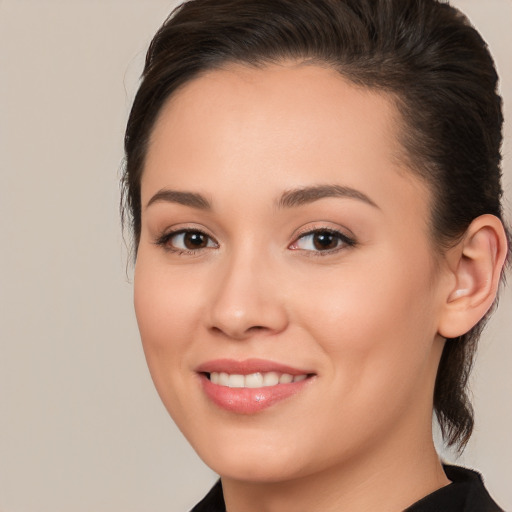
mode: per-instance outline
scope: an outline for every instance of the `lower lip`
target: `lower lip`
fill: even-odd
[[[210,400],[222,409],[239,414],[254,414],[270,407],[275,404],[293,396],[299,392],[309,384],[310,378],[297,382],[257,388],[232,388],[212,383],[203,373],[200,377],[203,389]]]

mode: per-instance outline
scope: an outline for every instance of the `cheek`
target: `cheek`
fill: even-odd
[[[355,387],[356,381],[362,390],[371,387],[380,396],[379,389],[395,385],[398,379],[414,380],[414,376],[428,361],[432,342],[436,334],[435,303],[431,288],[433,273],[426,271],[431,265],[427,261],[421,261],[422,272],[416,272],[419,256],[400,259],[400,255],[390,251],[374,261],[341,267],[327,279],[319,280],[324,286],[318,286],[318,279],[315,283],[303,281],[300,286],[308,290],[307,299],[299,302],[297,318],[330,357],[333,372],[338,374],[346,386]]]
[[[163,267],[142,253],[138,257],[135,269],[134,284],[134,303],[136,316],[142,342],[148,366],[159,393],[168,380],[176,378],[177,370],[187,362],[183,356],[190,342],[192,331],[198,327],[198,319],[199,315],[197,311],[197,293],[194,286],[184,286],[185,279],[176,279]]]
[[[329,394],[325,398],[326,402],[313,413],[311,417],[322,417],[323,409],[330,409],[329,431],[320,433],[322,437],[331,435],[336,436],[342,431],[344,439],[338,443],[348,449],[379,439],[382,432],[390,432],[404,418],[410,417],[420,410],[429,410],[432,375],[432,364],[431,351],[434,334],[426,300],[421,306],[412,286],[389,287],[389,282],[383,283],[382,288],[370,285],[364,294],[359,287],[346,282],[342,290],[311,296],[310,301],[316,305],[315,310],[304,314],[304,320],[310,327],[309,331],[327,356],[327,365],[325,369],[329,384]],[[353,440],[353,444],[344,445],[345,440]],[[364,282],[363,276],[359,276],[358,282]]]
[[[179,338],[179,334],[191,327],[191,317],[197,314],[194,304],[198,304],[197,299],[201,292],[193,278],[187,277],[186,272],[179,269],[172,272],[170,268],[161,262],[157,256],[147,255],[142,251],[138,255],[134,278],[134,303],[137,320],[142,337],[143,343],[149,342],[155,345],[162,344],[166,347],[172,339]]]
[[[139,253],[134,275],[134,305],[143,348],[149,370],[156,389],[164,405],[179,427],[194,424],[194,412],[198,407],[190,397],[190,372],[191,364],[189,358],[193,345],[191,341],[200,325],[200,315],[197,287],[186,278],[179,278],[171,272],[167,266],[144,254]]]

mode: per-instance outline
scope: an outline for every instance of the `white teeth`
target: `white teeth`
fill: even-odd
[[[268,372],[270,373],[266,373],[263,377],[263,386],[273,386],[278,384],[279,382],[279,375],[275,372]]]
[[[245,376],[245,387],[252,388],[256,388],[263,387],[263,375],[260,373],[254,373]]]
[[[234,388],[256,388],[274,386],[278,384],[285,384],[295,382],[299,382],[307,378],[307,374],[297,375],[293,376],[293,375],[284,373],[282,374],[275,372],[260,373],[260,372],[246,375],[236,374],[230,374],[223,372],[210,372],[210,381],[214,384]]]
[[[245,387],[245,378],[243,375],[234,374],[230,375],[229,374],[228,382],[228,386],[232,388],[240,388]]]
[[[279,378],[279,383],[282,384],[289,383],[293,382],[293,376],[289,374],[282,374]]]
[[[229,376],[227,373],[223,372],[222,372],[218,374],[218,384],[222,386],[229,386]]]

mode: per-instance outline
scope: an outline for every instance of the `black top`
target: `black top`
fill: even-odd
[[[447,476],[452,483],[434,492],[407,508],[404,512],[504,512],[492,499],[485,488],[480,474],[474,471],[456,466],[445,465],[444,469]],[[220,479],[203,500],[194,507],[191,512],[226,512]]]

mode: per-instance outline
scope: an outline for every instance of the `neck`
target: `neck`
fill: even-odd
[[[443,470],[432,440],[431,429],[428,429],[430,433],[425,432],[423,442],[416,436],[410,439],[404,438],[405,432],[397,431],[392,441],[376,453],[374,448],[368,450],[368,454],[346,461],[342,464],[310,475],[302,475],[290,480],[278,482],[249,482],[226,478],[222,480],[227,512],[281,512],[285,510],[308,510],[308,512],[327,512],[343,510],[354,512],[367,512],[377,510],[381,512],[395,512],[406,508],[425,496],[450,483]]]

